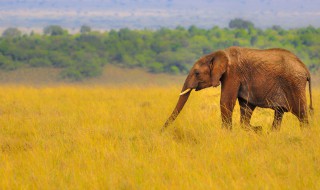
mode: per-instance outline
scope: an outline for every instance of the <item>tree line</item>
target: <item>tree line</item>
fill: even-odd
[[[17,69],[21,67],[51,67],[62,68],[61,76],[67,78],[74,80],[81,80],[88,77],[94,77],[100,75],[105,64],[113,64],[131,68],[136,67],[144,68],[153,73],[159,73],[163,72],[175,74],[182,73],[187,73],[194,61],[203,55],[219,49],[223,49],[232,46],[240,46],[258,48],[262,49],[275,47],[288,49],[296,54],[308,66],[311,71],[319,70],[320,66],[320,28],[316,28],[311,26],[302,28],[292,29],[284,29],[279,26],[275,26],[265,29],[256,28],[252,22],[239,19],[234,19],[230,21],[228,28],[222,28],[215,26],[209,29],[205,29],[192,26],[186,28],[179,26],[173,29],[163,28],[156,30],[138,30],[126,28],[101,32],[91,30],[90,26],[86,25],[82,26],[79,33],[73,34],[69,34],[67,30],[57,25],[51,25],[44,28],[42,34],[32,32],[29,34],[23,34],[18,28],[9,28],[5,30],[0,38],[0,69],[9,71]]]

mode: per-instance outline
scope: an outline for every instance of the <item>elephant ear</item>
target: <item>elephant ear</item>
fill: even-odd
[[[228,66],[230,63],[229,59],[227,55],[224,51],[219,51],[214,53],[212,58],[211,65],[211,76],[212,86],[215,87],[219,86],[220,84],[220,80],[222,76],[227,70]]]

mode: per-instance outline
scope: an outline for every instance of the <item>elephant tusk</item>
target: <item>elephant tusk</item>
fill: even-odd
[[[185,94],[192,90],[193,89],[188,88],[188,89],[180,93],[180,96]]]

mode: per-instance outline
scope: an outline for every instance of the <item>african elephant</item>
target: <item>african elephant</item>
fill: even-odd
[[[299,58],[289,51],[280,48],[262,50],[237,47],[231,47],[224,50],[217,51],[204,56],[195,62],[188,75],[185,81],[177,104],[171,115],[163,126],[162,131],[171,123],[175,120],[185,104],[192,90],[198,91],[210,87],[216,87],[221,84],[220,108],[222,120],[222,128],[232,129],[232,114],[237,98],[240,106],[240,120],[241,126],[245,129],[259,130],[262,127],[255,127],[250,125],[250,120],[255,107],[270,108],[274,110],[274,118],[271,130],[279,130],[284,112],[291,112],[300,120],[300,126],[304,126],[308,124],[307,106],[306,94],[305,90],[307,81],[309,82],[310,107],[310,111],[313,111],[312,104],[311,79],[309,71]]]

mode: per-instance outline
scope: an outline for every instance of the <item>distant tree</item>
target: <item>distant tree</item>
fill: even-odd
[[[305,28],[301,28],[297,30],[298,34],[316,34],[320,32],[315,28],[313,26],[309,26]]]
[[[178,25],[175,29],[176,30],[184,31],[186,29],[182,26]]]
[[[164,71],[163,68],[164,64],[157,62],[153,62],[155,63],[151,63],[149,66],[149,71],[153,73],[159,73]]]
[[[44,58],[33,58],[29,60],[29,65],[33,67],[41,67],[50,66],[51,64],[51,63],[48,59]]]
[[[316,40],[314,39],[314,35],[310,34],[304,34],[300,36],[300,41],[301,41],[303,45],[308,46],[312,46],[315,42]]]
[[[20,30],[16,28],[10,28],[12,27],[8,28],[3,32],[2,36],[4,37],[8,37],[13,38],[21,36],[21,34],[22,34]]]
[[[196,35],[197,31],[197,27],[194,25],[193,25],[189,27],[188,30],[189,34],[192,36]]]
[[[205,35],[206,30],[198,28],[194,25],[190,26],[188,29],[189,35],[193,36],[198,35]]]
[[[251,46],[255,46],[258,40],[258,37],[256,36],[252,36],[250,40],[250,42]]]
[[[60,52],[56,51],[51,51],[49,55],[49,59],[51,63],[54,67],[58,67],[62,68],[67,67],[72,65],[73,63],[69,56],[67,56]]]
[[[273,25],[271,28],[274,30],[279,31],[283,30],[281,26],[277,25]]]
[[[67,33],[61,26],[55,25],[50,25],[46,27],[45,27],[43,32],[44,32],[45,35],[49,35],[54,36],[62,35],[66,33]]]
[[[0,69],[9,71],[12,70],[16,70],[14,69],[18,68],[18,62],[14,62],[10,57],[4,56],[1,54],[0,55]]]
[[[51,67],[62,68],[61,76],[74,80],[79,80],[100,75],[105,64],[118,64],[129,68],[140,67],[155,73],[161,72],[174,73],[187,73],[195,60],[207,53],[232,46],[253,46],[257,48],[267,48],[276,47],[288,49],[293,52],[311,69],[315,71],[320,68],[320,28],[315,28],[311,26],[297,29],[284,29],[278,26],[275,26],[265,29],[254,28],[251,22],[240,19],[235,19],[230,22],[230,28],[224,28],[214,27],[210,29],[197,28],[196,26],[191,26],[187,29],[180,26],[173,29],[166,28],[162,28],[158,30],[135,30],[127,28],[101,33],[92,31],[85,25],[81,27],[81,34],[66,35],[67,31],[56,25],[47,26],[44,30],[46,36],[36,33],[21,36],[21,33],[15,29],[6,30],[0,40],[0,69],[5,70],[12,70],[22,66],[43,67]],[[16,36],[17,38],[10,38],[5,36]]]
[[[118,35],[121,40],[125,40],[132,41],[138,37],[136,33],[133,31],[127,28],[122,28],[124,29],[120,29],[118,33]]]
[[[81,34],[86,34],[90,32],[91,32],[91,27],[87,25],[82,25],[80,31]]]
[[[310,64],[308,68],[310,69],[308,70],[312,70],[310,71],[315,72],[320,71],[320,65],[319,64],[315,64],[314,63]]]
[[[247,29],[252,28],[250,27],[254,27],[254,24],[252,22],[245,20],[244,20],[240,18],[234,18],[236,19],[232,19],[229,23],[229,28]]]
[[[237,38],[244,38],[246,35],[246,30],[240,29],[236,31],[234,35],[236,39]]]
[[[170,65],[169,72],[175,74],[181,73],[180,72],[180,71],[178,67],[174,65],[172,65],[171,67]]]

